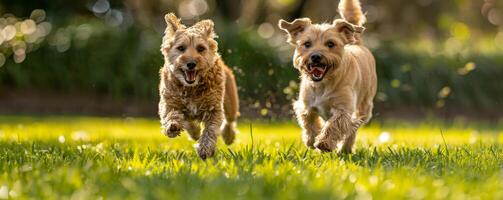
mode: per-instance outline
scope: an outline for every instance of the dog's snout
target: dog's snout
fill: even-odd
[[[322,60],[322,56],[320,54],[316,53],[315,53],[310,56],[310,60],[314,63],[318,63]]]
[[[196,65],[198,65],[194,62],[190,62],[186,64],[188,69],[192,69],[190,70],[195,69]]]

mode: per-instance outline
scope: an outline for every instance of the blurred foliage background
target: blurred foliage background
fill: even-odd
[[[165,27],[164,13],[175,12],[187,25],[206,18],[215,20],[220,52],[226,63],[236,71],[243,115],[249,117],[280,118],[291,117],[291,103],[298,93],[298,73],[291,65],[293,50],[285,41],[285,37],[276,25],[279,19],[292,20],[299,17],[309,17],[316,22],[328,22],[338,17],[337,8],[338,1],[328,0],[245,0],[75,0],[70,2],[61,0],[1,0],[0,9],[0,112],[88,113],[156,116],[158,70],[163,62],[159,49],[162,35]],[[500,118],[503,102],[503,2],[495,0],[415,0],[411,1],[389,0],[362,0],[363,7],[368,19],[365,36],[366,44],[376,56],[379,81],[379,89],[376,99],[376,117],[396,116],[400,117],[438,115],[442,117],[465,116],[476,118]]]

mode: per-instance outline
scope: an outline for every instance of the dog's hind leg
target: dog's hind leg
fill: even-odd
[[[221,134],[225,144],[229,145],[233,143],[235,139],[235,136],[238,132],[236,125],[236,120],[239,115],[239,100],[238,96],[236,83],[235,78],[231,70],[227,67],[224,68],[226,77],[225,82],[225,89],[224,102],[223,106],[224,110],[225,120],[221,128]]]
[[[372,117],[373,104],[372,100],[368,100],[370,101],[365,104],[364,104],[359,108],[358,117],[362,122],[364,124],[368,123]]]

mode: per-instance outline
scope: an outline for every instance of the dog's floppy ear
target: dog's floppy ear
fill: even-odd
[[[185,27],[176,16],[174,13],[169,13],[164,16],[167,25],[164,36],[163,37],[163,42],[161,46],[161,51],[164,53],[170,48],[172,44],[175,39],[175,34],[178,30],[185,29]]]
[[[206,19],[206,20],[199,21],[199,22],[192,26],[194,27],[191,27],[201,31],[206,37],[211,38],[216,38],[216,34],[214,32],[214,22],[211,20]]]
[[[174,13],[169,13],[165,15],[165,19],[167,26],[165,32],[165,36],[171,37],[175,34],[177,30],[185,28],[185,27],[182,23],[181,25],[180,19],[178,19]]]
[[[362,32],[366,29],[365,28],[360,26],[356,26],[350,23],[345,20],[339,19],[335,20],[334,19],[333,26],[334,24],[336,30],[341,33],[344,37],[346,45],[347,44],[352,44],[356,42],[355,34],[358,33],[364,33]]]
[[[211,20],[202,20],[192,26],[191,29],[194,29],[201,33],[202,35],[208,39],[209,48],[214,51],[216,51],[218,48],[218,43],[214,40],[212,40],[218,36],[214,33],[214,22]]]
[[[311,25],[311,20],[308,18],[300,18],[298,19],[297,19],[292,22],[288,22],[282,19],[280,20],[279,21],[278,25],[281,30],[285,31],[288,35],[289,36],[287,41],[290,43],[295,44],[295,40],[298,35],[303,32],[306,28],[307,27]]]

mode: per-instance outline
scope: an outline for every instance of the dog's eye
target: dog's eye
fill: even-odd
[[[310,48],[312,44],[310,43],[312,42],[306,42],[303,44],[305,48]]]
[[[333,48],[335,45],[335,43],[330,41],[326,43],[326,46],[329,48]]]
[[[206,49],[204,46],[197,46],[197,51],[200,53],[204,52]]]
[[[177,49],[178,50],[181,52],[184,52],[186,48],[184,47],[186,46],[180,45],[182,46],[178,46]]]

